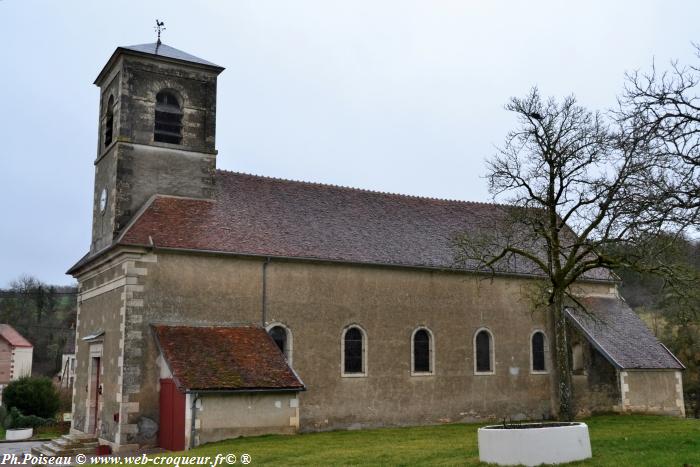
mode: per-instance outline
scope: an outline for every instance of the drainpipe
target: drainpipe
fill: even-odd
[[[190,440],[190,449],[195,448],[195,431],[196,409],[196,403],[199,398],[199,393],[192,393],[191,412],[191,417]]]
[[[271,262],[271,258],[267,257],[262,267],[262,314],[262,327],[265,328],[267,320],[267,265]]]

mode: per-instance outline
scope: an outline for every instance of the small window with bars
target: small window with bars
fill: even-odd
[[[154,141],[175,144],[180,144],[182,139],[182,119],[183,113],[180,104],[177,99],[172,93],[165,91],[161,91],[156,97],[155,121],[154,130]]]
[[[426,329],[419,329],[415,331],[413,338],[413,374],[428,374],[432,373],[432,345],[430,332]]]
[[[541,331],[537,331],[532,334],[531,341],[532,372],[546,372],[546,360],[545,356],[546,350],[545,334]]]
[[[364,335],[361,329],[357,327],[350,327],[345,331],[343,338],[343,371],[344,375],[355,375],[360,376],[364,375],[366,366],[364,359],[365,357],[365,342]]]
[[[493,346],[492,337],[489,331],[483,329],[478,332],[475,337],[475,372],[478,373],[490,374],[494,372],[493,367]]]

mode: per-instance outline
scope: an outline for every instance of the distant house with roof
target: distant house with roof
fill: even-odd
[[[0,324],[0,385],[4,386],[11,381],[18,379],[24,376],[30,376],[32,368],[33,346],[31,343],[9,324]]]

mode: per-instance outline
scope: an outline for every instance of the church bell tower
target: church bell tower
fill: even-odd
[[[99,132],[95,172],[92,239],[90,251],[93,254],[109,246],[142,206],[155,194],[200,198],[211,198],[214,187],[216,160],[215,138],[217,78],[224,68],[159,42],[117,48],[94,82],[100,89],[100,109]]]

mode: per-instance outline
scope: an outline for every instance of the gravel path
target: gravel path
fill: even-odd
[[[20,441],[16,442],[6,442],[0,443],[0,455],[7,454],[14,454],[21,455],[30,452],[32,447],[38,446],[44,443],[43,441]],[[2,460],[0,457],[0,462]]]

